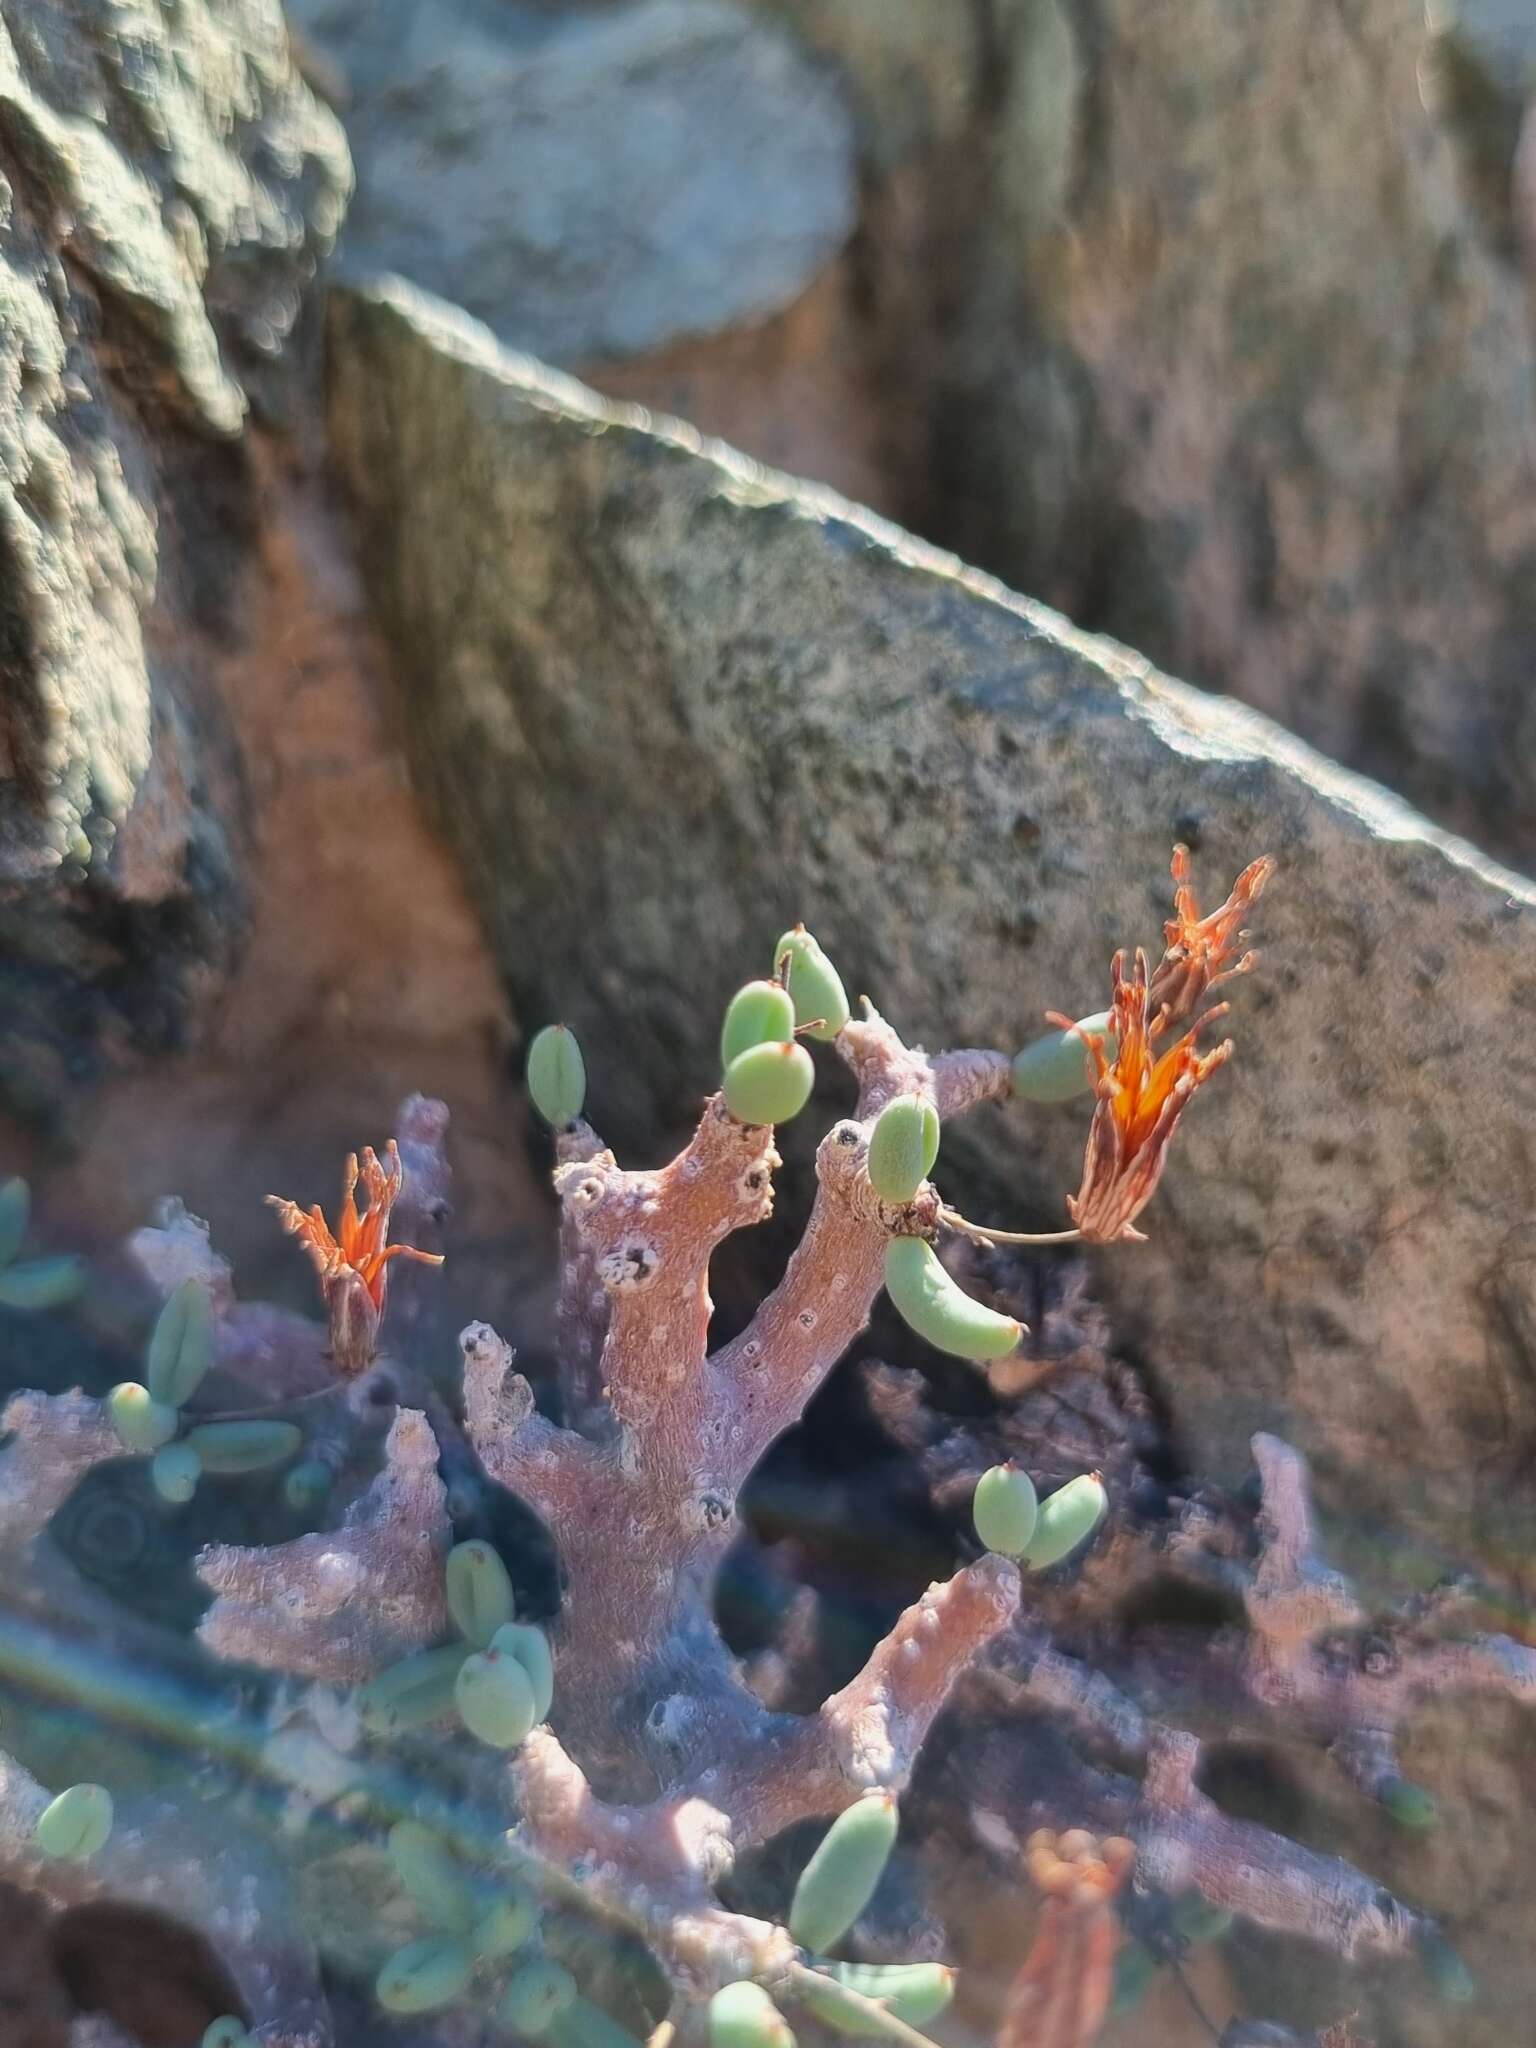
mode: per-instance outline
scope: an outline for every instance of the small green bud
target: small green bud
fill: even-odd
[[[15,1258],[24,1240],[30,1217],[30,1191],[26,1181],[17,1177],[8,1179],[0,1187],[0,1267],[8,1266]]]
[[[454,1699],[460,1718],[470,1733],[493,1748],[509,1749],[522,1742],[535,1724],[535,1703],[531,1682],[517,1658],[491,1651],[472,1654],[462,1662],[455,1684]]]
[[[193,1498],[202,1472],[202,1462],[196,1450],[186,1443],[168,1443],[156,1452],[151,1462],[151,1481],[159,1497],[171,1505],[184,1505]]]
[[[284,1479],[284,1495],[289,1505],[297,1511],[310,1511],[324,1501],[334,1484],[335,1474],[330,1465],[320,1460],[307,1460],[295,1466]]]
[[[137,1453],[147,1453],[169,1443],[180,1425],[177,1411],[154,1400],[147,1389],[138,1383],[124,1382],[114,1387],[106,1398],[108,1413],[118,1437],[127,1450]]]
[[[72,1254],[9,1266],[0,1272],[0,1306],[29,1311],[59,1307],[75,1301],[84,1290],[86,1275],[85,1262]]]
[[[1422,1928],[1416,1936],[1416,1945],[1433,1989],[1442,2000],[1455,2004],[1470,2003],[1477,1995],[1477,1983],[1467,1965],[1437,1928]]]
[[[1112,1020],[1110,1011],[1084,1017],[1073,1030],[1053,1031],[1018,1053],[1012,1063],[1012,1082],[1014,1095],[1036,1103],[1054,1103],[1069,1100],[1090,1091],[1090,1056],[1080,1032],[1101,1042],[1106,1057],[1114,1058],[1115,1041],[1109,1027]]]
[[[1092,1534],[1108,1509],[1108,1496],[1098,1474],[1085,1474],[1073,1479],[1040,1504],[1035,1530],[1022,1558],[1028,1568],[1041,1571],[1062,1561]]]
[[[357,1702],[364,1729],[374,1736],[390,1735],[420,1728],[455,1712],[455,1682],[464,1658],[462,1643],[421,1651],[383,1670],[358,1688]]]
[[[435,2010],[457,1999],[469,1985],[474,1961],[463,1944],[440,1937],[429,1937],[408,1944],[389,1958],[376,1979],[376,1996],[383,2009],[400,2014],[417,2014]]]
[[[768,1994],[761,1986],[749,1980],[741,1980],[724,1987],[713,1995],[709,2008],[709,2048],[794,2048],[794,2035]]]
[[[404,1889],[436,1927],[456,1936],[470,1935],[479,1916],[478,1899],[469,1878],[438,1835],[420,1823],[403,1819],[391,1828],[388,1839],[389,1854]]]
[[[561,1023],[544,1027],[532,1041],[527,1055],[526,1078],[530,1099],[540,1116],[555,1129],[564,1128],[580,1117],[585,1102],[586,1076],[583,1056],[574,1034]]]
[[[52,1860],[83,1861],[97,1853],[109,1839],[113,1824],[113,1802],[109,1791],[97,1784],[80,1782],[57,1795],[38,1818],[33,1832],[37,1849]]]
[[[845,1996],[848,1992],[880,2004],[889,2015],[914,2027],[925,2025],[945,2010],[953,1998],[955,1971],[942,1963],[881,1964],[867,1965],[833,1962],[819,1965],[825,1977],[815,1988],[802,1980],[801,1992],[807,2008],[839,2031],[853,2038],[887,2038],[880,2021],[863,2012]]]
[[[885,1284],[896,1310],[914,1331],[944,1353],[971,1359],[990,1359],[1005,1356],[1017,1348],[1025,1327],[1014,1319],[998,1314],[970,1298],[945,1270],[930,1245],[923,1238],[895,1236],[886,1247]]]
[[[849,1019],[850,1008],[842,980],[814,937],[800,924],[780,937],[774,956],[775,973],[782,972],[794,1005],[796,1024],[800,1027],[814,1026],[809,1035],[827,1043],[836,1038]]]
[[[195,1393],[212,1364],[214,1353],[214,1323],[211,1296],[197,1280],[187,1279],[170,1294],[160,1312],[148,1345],[147,1382],[154,1399],[174,1408],[182,1407]]]
[[[1029,1475],[1010,1462],[987,1470],[976,1486],[973,1505],[973,1519],[978,1536],[988,1550],[1015,1559],[1022,1557],[1034,1534],[1038,1512],[1037,1493]]]
[[[1114,1971],[1111,2016],[1119,2017],[1136,2009],[1159,1971],[1158,1958],[1141,1941],[1131,1940],[1122,1944],[1116,1956]]]
[[[1387,1780],[1379,1792],[1380,1802],[1398,1823],[1407,1828],[1422,1830],[1435,1826],[1439,1810],[1434,1799],[1423,1787],[1411,1781],[1398,1777]]]
[[[1206,1942],[1221,1939],[1230,1931],[1234,1916],[1229,1910],[1215,1905],[1197,1892],[1189,1892],[1176,1903],[1172,1915],[1173,1925],[1180,1936],[1191,1942]]]
[[[212,2021],[201,2036],[199,2048],[252,2048],[252,2038],[244,2023],[235,2015],[226,2015]]]
[[[805,1107],[814,1086],[814,1064],[803,1046],[793,1042],[768,1042],[749,1048],[734,1059],[724,1075],[723,1090],[726,1107],[732,1116],[747,1125],[772,1125],[789,1121]]]
[[[255,1419],[201,1424],[188,1431],[186,1442],[197,1451],[206,1472],[225,1474],[240,1474],[261,1470],[289,1459],[300,1447],[304,1438],[298,1425],[284,1421]]]
[[[894,1205],[910,1203],[933,1168],[939,1150],[939,1117],[933,1103],[911,1094],[889,1102],[877,1119],[869,1142],[867,1170],[871,1184],[882,1201]]]
[[[491,1648],[516,1659],[528,1678],[533,1692],[536,1724],[546,1721],[552,1705],[554,1686],[553,1662],[548,1639],[542,1630],[532,1625],[511,1623],[498,1628],[491,1640]]]
[[[499,2009],[502,2021],[527,2035],[537,2037],[546,2033],[554,2019],[572,2005],[576,1995],[576,1984],[569,1971],[549,1957],[536,1957],[524,1964],[510,1980]]]
[[[889,1792],[878,1791],[865,1794],[836,1819],[802,1872],[792,1900],[787,1926],[795,1942],[818,1953],[828,1950],[845,1934],[870,1902],[894,1846],[899,1826],[897,1802]]]
[[[511,1621],[515,1609],[512,1584],[500,1556],[487,1541],[476,1539],[456,1545],[449,1553],[446,1566],[446,1596],[451,1617],[465,1639],[478,1649],[486,1649],[497,1629]]]
[[[617,2022],[601,2007],[579,1996],[566,2009],[554,2017],[545,2036],[552,2048],[642,2048],[637,2038]]]
[[[537,1928],[539,1919],[538,1903],[532,1894],[520,1887],[503,1893],[478,1919],[470,1936],[470,1945],[479,1959],[498,1959],[513,1953],[526,1944]]]
[[[724,1018],[720,1046],[722,1066],[727,1068],[739,1054],[761,1043],[789,1041],[793,1036],[796,1021],[794,1003],[786,988],[778,982],[757,980],[748,983],[731,999]]]

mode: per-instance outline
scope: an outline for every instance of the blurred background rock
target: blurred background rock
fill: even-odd
[[[768,462],[829,482],[1202,686],[1240,696],[1519,866],[1536,865],[1536,365],[1516,158],[1536,56],[1536,8],[1521,0],[1329,0],[853,0],[638,0],[598,7],[487,0],[294,0],[290,13],[347,122],[360,178],[346,245],[358,266],[393,268],[468,307],[509,343],[573,370],[605,391],[673,411]]]

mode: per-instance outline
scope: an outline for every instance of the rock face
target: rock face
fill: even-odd
[[[1255,1427],[1298,1433],[1338,1505],[1383,1514],[1496,1562],[1513,1560],[1528,1534],[1502,1487],[1536,1418],[1523,1375],[1536,1296],[1536,1165],[1523,1135],[1536,1112],[1536,1070],[1522,1020],[1536,982],[1536,893],[1251,714],[1188,689],[850,508],[595,398],[399,287],[334,300],[330,413],[334,455],[353,496],[370,592],[398,660],[414,759],[467,869],[524,1023],[564,1017],[586,1045],[596,1121],[618,1140],[656,1147],[714,1081],[720,1005],[783,926],[802,914],[863,988],[915,1039],[1012,1047],[1036,1033],[1044,1008],[1100,1008],[1115,945],[1159,940],[1170,843],[1188,839],[1212,899],[1252,853],[1277,854],[1282,872],[1262,904],[1263,971],[1236,992],[1237,1057],[1186,1118],[1145,1246],[1100,1257],[1098,1278],[1130,1343],[1163,1383],[1201,1469],[1237,1472]],[[1079,1179],[1082,1105],[1001,1116],[963,1163],[994,1222],[1051,1228]],[[1402,1499],[1398,1465],[1409,1454],[1419,1467],[1412,1499]]]
[[[425,822],[387,715],[387,651],[374,628],[326,485],[290,463],[262,462],[262,532],[239,578],[238,617],[261,622],[247,637],[210,653],[204,683],[227,712],[229,757],[239,774],[251,822],[240,843],[243,917],[238,955],[212,999],[197,1002],[192,1042],[160,1057],[121,1061],[95,1085],[72,1092],[68,1154],[45,1134],[18,1131],[0,1114],[0,1164],[33,1180],[42,1237],[105,1260],[173,1194],[211,1225],[219,1253],[237,1262],[248,1288],[313,1313],[318,1303],[312,1270],[262,1199],[275,1190],[331,1207],[347,1152],[392,1135],[401,1099],[420,1090],[451,1104],[456,1246],[453,1264],[416,1295],[442,1355],[453,1356],[457,1332],[474,1316],[508,1316],[509,1299],[548,1285],[548,1194],[510,1133],[525,1115],[507,1055],[515,1037],[497,974],[454,860]],[[37,1383],[36,1335],[13,1324],[0,1330],[0,1386]],[[66,1354],[58,1369],[80,1378],[82,1363]]]
[[[862,294],[887,392],[923,423],[882,500],[962,554],[1187,677],[1250,702],[1528,870],[1536,866],[1536,739],[1529,679],[1536,656],[1536,339],[1532,322],[1536,176],[1515,164],[1536,165],[1536,24],[1520,0],[1475,0],[1425,11],[1411,0],[1309,1],[1276,14],[1258,7],[1008,0],[964,11],[968,30],[913,36],[909,8],[766,0],[841,68],[858,118],[863,169]]]
[[[289,12],[344,108],[360,171],[344,258],[357,268],[398,272],[470,309],[509,343],[586,377],[608,393],[677,411],[766,459],[826,478],[863,501],[891,506],[892,476],[910,436],[910,408],[880,403],[873,329],[859,303],[864,273],[850,245],[859,210],[854,95],[837,73],[838,53],[740,0],[642,0],[574,7],[502,0],[295,0]],[[886,79],[899,64],[881,53],[892,24],[866,23],[869,60]],[[921,126],[929,104],[920,96],[911,119]],[[906,40],[921,41],[914,8]]]
[[[207,651],[236,633],[230,581],[254,519],[254,492],[239,441],[251,399],[282,402],[274,367],[299,314],[303,293],[339,223],[350,179],[343,137],[294,72],[277,1],[74,0],[45,8],[4,0],[0,12],[0,954],[0,1096],[44,1116],[108,1043],[173,1044],[182,1030],[189,987],[223,956],[240,914],[240,797],[217,707],[199,681]]]
[[[960,551],[1193,680],[1237,694],[1506,856],[1536,864],[1536,740],[1529,679],[1536,652],[1536,347],[1510,210],[1522,51],[1504,9],[1471,7],[1461,25],[1429,40],[1413,0],[1269,10],[1220,4],[1078,6],[1043,0],[1005,11],[993,178],[948,411],[949,511],[941,526]]]
[[[1503,0],[1424,10],[1417,0],[1313,0],[1275,11],[1169,0],[996,0],[939,8],[907,0],[640,0],[580,9],[493,0],[299,0],[299,17],[353,91],[349,117],[363,166],[354,253],[464,303],[502,335],[617,395],[671,408],[756,455],[832,482],[1186,677],[1249,702],[1527,870],[1536,865],[1536,729],[1528,680],[1536,653],[1536,363],[1529,277],[1536,226],[1536,172],[1519,201],[1514,162],[1536,65],[1529,7]]]
[[[294,16],[319,49],[344,68],[360,189],[347,240],[354,263],[397,269],[464,305],[516,345],[563,364],[633,356],[685,337],[753,323],[784,310],[835,256],[855,222],[852,124],[832,77],[778,27],[719,0],[662,0],[586,10],[470,0],[300,0]]]

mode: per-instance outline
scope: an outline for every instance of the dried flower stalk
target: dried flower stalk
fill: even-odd
[[[1109,2008],[1119,1931],[1113,1900],[1129,1877],[1135,1858],[1135,1845],[1121,1836],[1100,1840],[1085,1830],[1037,1830],[1026,1843],[1026,1863],[1031,1879],[1044,1896],[1035,1942],[1008,1993],[996,2048],[1092,2048]]]
[[[397,1140],[389,1139],[383,1163],[370,1146],[348,1157],[337,1227],[334,1235],[318,1204],[305,1211],[290,1199],[268,1196],[283,1228],[298,1238],[316,1266],[328,1311],[332,1356],[338,1371],[350,1379],[364,1372],[377,1355],[380,1326],[386,1305],[390,1261],[400,1258],[440,1266],[443,1257],[405,1244],[388,1244],[391,1213],[403,1190],[405,1175]],[[360,1180],[365,1201],[360,1212],[355,1197]]]

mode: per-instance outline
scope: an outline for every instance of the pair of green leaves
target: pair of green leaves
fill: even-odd
[[[823,1960],[823,1953],[841,1940],[870,1903],[895,1845],[899,1823],[897,1803],[887,1791],[871,1791],[858,1800],[834,1821],[802,1872],[793,1895],[787,1923],[792,1939],[818,1957],[815,1968],[795,1979],[795,1996],[820,2019],[848,2036],[870,2038],[881,2032],[871,2002],[910,2025],[919,2025],[940,2013],[952,1996],[953,1972],[942,1964],[864,1966]],[[709,2008],[710,2048],[794,2048],[794,2033],[768,1992],[755,1981],[741,1980],[718,1991]]]
[[[489,1543],[476,1539],[455,1546],[446,1561],[446,1596],[450,1613],[463,1641],[416,1653],[365,1682],[358,1696],[364,1727],[375,1736],[409,1732],[456,1712],[463,1725],[482,1742],[501,1749],[515,1748],[549,1713],[553,1695],[553,1663],[548,1640],[540,1628],[516,1622],[513,1587],[502,1560]]]
[[[1020,1561],[1032,1570],[1045,1570],[1065,1559],[1091,1535],[1107,1511],[1108,1498],[1099,1474],[1085,1474],[1072,1479],[1041,1503],[1028,1473],[1010,1463],[990,1468],[978,1481],[972,1505],[976,1532],[988,1550]]]
[[[158,1317],[147,1348],[145,1382],[122,1382],[110,1391],[105,1405],[115,1430],[126,1451],[152,1456],[151,1477],[158,1494],[173,1505],[190,1500],[203,1473],[244,1474],[266,1469],[292,1458],[304,1441],[299,1426],[284,1420],[255,1418],[195,1424],[182,1434],[182,1408],[196,1394],[214,1360],[215,1333],[212,1303],[206,1288],[190,1277],[171,1292]]]

